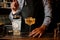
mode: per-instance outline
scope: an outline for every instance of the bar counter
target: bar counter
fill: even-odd
[[[36,38],[30,37],[25,37],[13,36],[7,36],[0,38],[0,40],[59,40],[59,38],[58,37],[54,38],[50,38],[46,37],[44,38],[40,38],[34,37]]]

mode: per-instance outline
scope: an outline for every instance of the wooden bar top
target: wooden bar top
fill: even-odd
[[[57,38],[46,38],[48,37],[43,38],[39,38],[35,37],[37,38],[29,37],[20,37],[16,36],[18,37],[14,36],[6,36],[2,38],[0,38],[2,40],[2,39],[5,40],[60,40]]]

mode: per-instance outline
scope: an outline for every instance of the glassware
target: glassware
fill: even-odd
[[[27,18],[25,18],[25,23],[30,26],[29,33],[31,31],[31,27],[34,23],[35,25],[35,18],[29,17]]]
[[[13,20],[12,24],[13,30],[13,35],[15,36],[19,36],[20,35],[21,25],[21,19],[15,19],[17,20]]]

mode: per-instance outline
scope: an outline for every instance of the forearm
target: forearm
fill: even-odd
[[[9,17],[10,20],[13,21],[13,17],[12,12],[10,12]]]
[[[17,12],[12,11],[10,12],[9,17],[10,20],[13,21],[13,15],[21,13],[20,12],[20,10],[15,11]]]
[[[47,17],[46,16],[43,22],[43,26],[44,25],[48,26],[50,23],[51,22],[51,18]]]
[[[49,26],[47,25],[49,25],[51,21],[52,13],[51,14],[52,11],[50,3],[50,0],[43,0],[44,7],[45,19],[44,17],[43,25]]]

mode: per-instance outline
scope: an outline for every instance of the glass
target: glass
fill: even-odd
[[[13,35],[18,36],[20,35],[20,31],[18,30],[14,30],[13,33]]]
[[[15,19],[15,21],[14,19],[12,23],[13,31],[13,35],[15,36],[19,36],[20,35],[21,25],[21,19]]]
[[[29,33],[31,31],[31,27],[34,23],[35,25],[35,18],[29,17],[27,18],[25,18],[25,23],[30,26]]]

